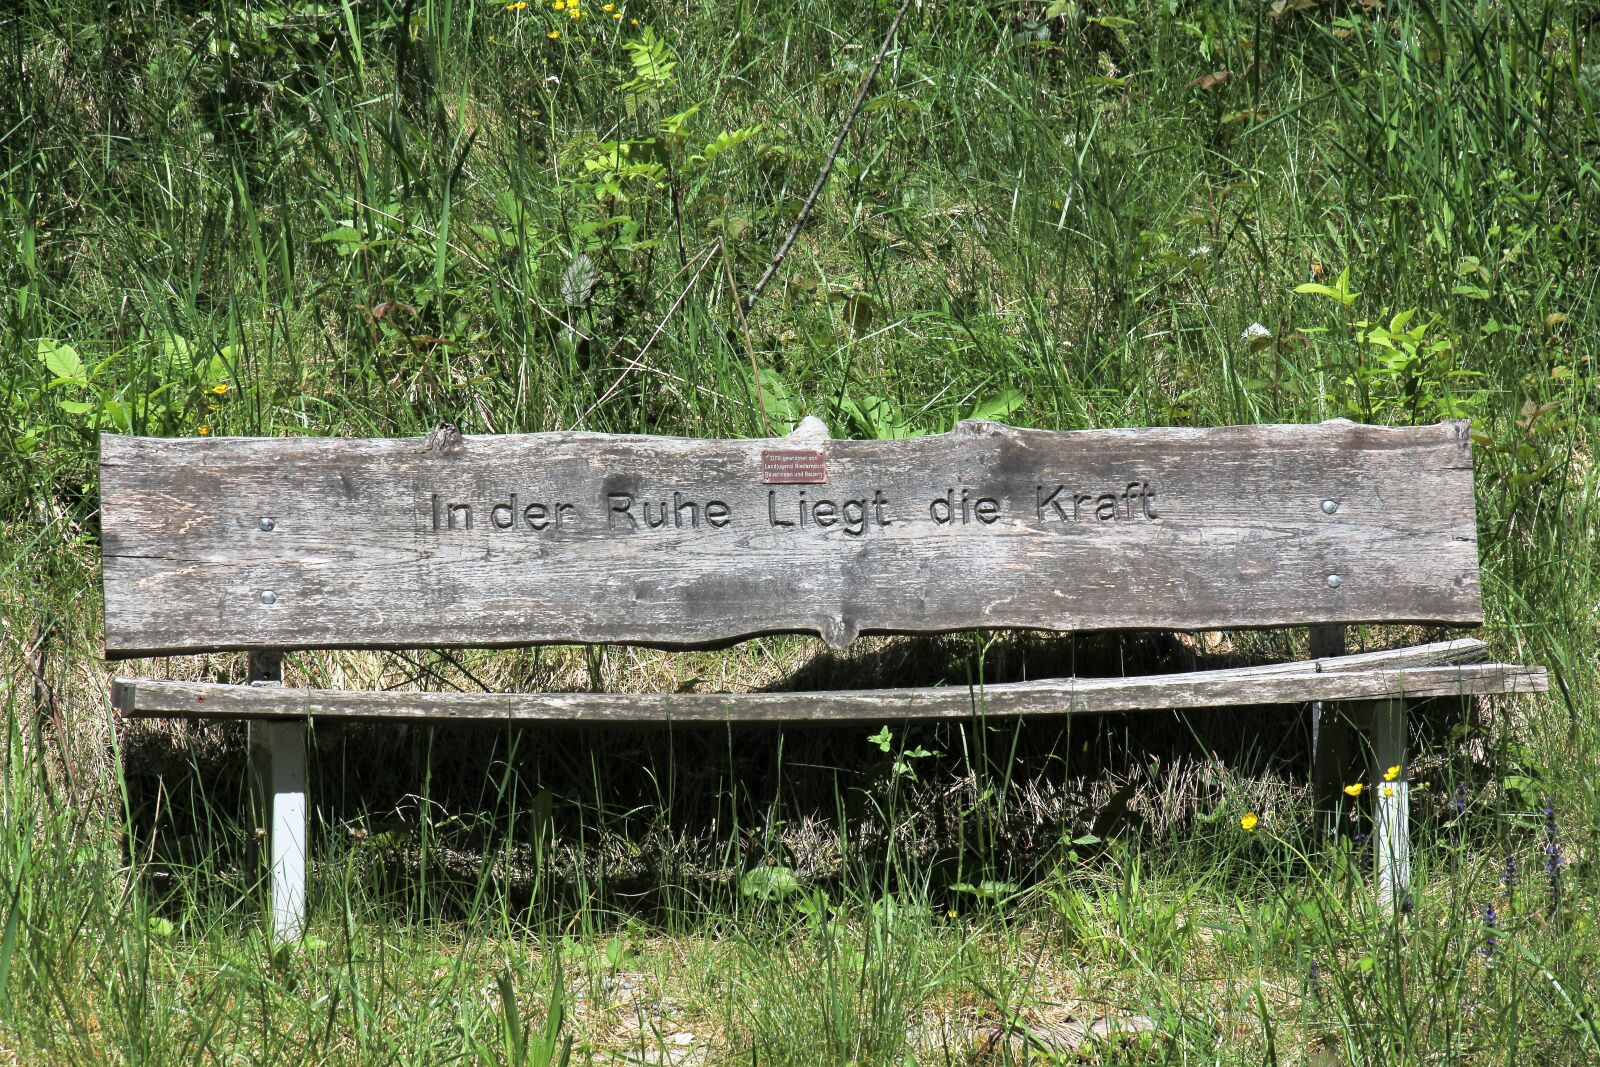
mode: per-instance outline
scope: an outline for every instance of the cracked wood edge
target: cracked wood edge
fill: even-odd
[[[995,685],[979,690],[962,687],[730,694],[356,692],[304,689],[261,690],[221,684],[118,678],[113,687],[114,704],[125,717],[238,718],[369,718],[408,721],[561,721],[595,723],[658,722],[781,722],[1074,714],[1290,703],[1318,700],[1361,700],[1547,692],[1545,669],[1507,664],[1471,664],[1382,669],[1270,671],[1249,669],[1127,678],[1069,679]]]

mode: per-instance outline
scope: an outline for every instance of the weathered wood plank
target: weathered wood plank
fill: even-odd
[[[1187,674],[1101,679],[1082,678],[996,685],[977,691],[963,687],[735,694],[540,693],[512,694],[281,689],[266,694],[240,686],[118,678],[114,685],[114,702],[123,716],[213,718],[320,717],[407,720],[570,721],[583,723],[870,721],[907,718],[963,718],[978,714],[992,717],[1194,708],[1327,700],[1364,700],[1547,691],[1544,669],[1503,664],[1464,665],[1346,671],[1212,671]]]
[[[617,642],[701,646],[774,631],[814,632],[838,646],[862,632],[1024,627],[1054,630],[1205,629],[1366,622],[1480,623],[1470,440],[1464,423],[1389,429],[1338,421],[1322,425],[1044,432],[969,421],[946,435],[899,441],[830,441],[819,424],[787,439],[719,441],[572,433],[467,438],[453,447],[406,440],[102,438],[101,471],[107,654],[115,657],[208,650]]]

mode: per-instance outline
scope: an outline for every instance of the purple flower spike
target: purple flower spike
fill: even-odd
[[[1552,802],[1546,797],[1543,811],[1544,817],[1544,836],[1545,870],[1549,891],[1548,913],[1551,918],[1555,918],[1560,908],[1561,896],[1561,869],[1565,863]]]

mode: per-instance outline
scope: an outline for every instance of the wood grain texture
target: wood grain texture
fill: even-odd
[[[1093,713],[1287,703],[1546,692],[1547,681],[1544,669],[1502,663],[1334,673],[1279,672],[1239,678],[1223,671],[1113,679],[1069,679],[990,686],[980,692],[959,687],[750,694],[503,693],[444,693],[291,689],[265,690],[219,684],[117,678],[115,701],[124,716],[247,719],[322,717],[430,721],[560,721],[592,723],[864,721]]]
[[[362,692],[300,689],[263,689],[233,685],[120,678],[113,683],[113,701],[122,716],[249,719],[318,717],[387,719],[405,721],[764,722],[835,721],[1095,713],[1329,700],[1366,700],[1547,691],[1545,670],[1504,664],[1455,664],[1438,662],[1449,650],[1438,645],[1346,658],[1356,662],[1310,661],[1245,668],[1123,678],[1071,678],[993,685],[979,691],[961,687],[727,694]]]
[[[565,433],[465,438],[457,448],[430,447],[425,440],[261,439],[165,440],[102,436],[101,471],[107,654],[113,657],[212,650],[623,642],[673,646],[708,645],[768,632],[813,632],[841,646],[863,631],[1213,629],[1362,622],[1481,623],[1470,444],[1465,423],[1390,429],[1350,424],[1046,432],[971,421],[944,435],[900,441],[835,441],[811,421],[788,439],[719,441]],[[824,485],[763,485],[762,451],[799,447],[824,451],[828,478]],[[811,517],[800,526],[802,491]]]

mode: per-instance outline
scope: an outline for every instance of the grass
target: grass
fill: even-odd
[[[738,307],[792,224],[897,6],[816,1],[518,8],[453,0],[319,4],[19,1],[0,13],[0,405],[0,608],[5,746],[0,832],[0,1055],[21,1063],[1073,1062],[1580,1063],[1596,1058],[1597,617],[1596,272],[1600,211],[1594,5],[1515,0],[1434,4],[1126,2],[912,6],[814,215],[770,288],[745,316]],[[936,432],[973,413],[1039,427],[1472,418],[1488,638],[1502,656],[1549,666],[1553,693],[1416,715],[1415,902],[1398,918],[1372,907],[1364,848],[1312,842],[1302,709],[1009,724],[893,724],[885,745],[848,730],[351,729],[317,734],[311,939],[297,952],[264,943],[239,728],[120,724],[109,718],[98,630],[96,433],[406,435],[452,420],[472,433],[581,429],[735,436],[782,432],[809,413],[850,437]],[[966,636],[864,643],[840,658],[801,638],[761,639],[730,653],[669,655],[625,649],[290,657],[289,676],[318,684],[670,689],[1020,677],[1084,663],[1163,665],[1189,654],[1174,638],[1024,639]],[[1293,653],[1301,635],[1206,635],[1238,657]],[[236,656],[135,664],[171,677],[239,677]],[[1117,1034],[1079,1047],[1073,1030],[1101,1016]],[[1357,634],[1370,647],[1423,635],[1394,630]]]

